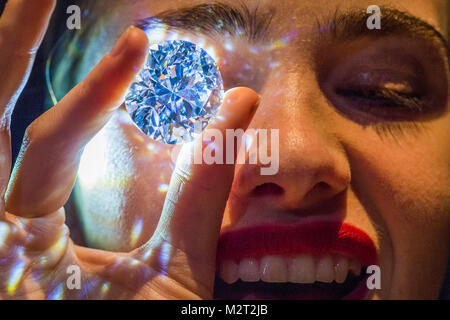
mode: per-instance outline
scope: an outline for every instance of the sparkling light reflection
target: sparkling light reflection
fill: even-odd
[[[160,184],[158,187],[158,190],[159,192],[165,194],[163,193],[167,193],[169,186],[168,184],[162,183],[164,184]]]
[[[10,225],[4,222],[0,222],[0,244],[2,244],[6,241],[7,235],[8,237],[10,230]]]
[[[108,292],[110,288],[110,283],[108,282],[106,282],[102,285],[101,290],[101,291],[103,295],[107,294],[107,292]]]
[[[63,299],[64,291],[63,283],[61,283],[51,292],[50,292],[48,296],[48,300],[61,300]]]
[[[7,291],[10,295],[14,294],[21,279],[23,275],[25,269],[25,265],[26,265],[24,260],[21,259],[15,263],[11,270],[11,273],[8,280]]]
[[[161,266],[162,270],[168,270],[168,267],[170,259],[171,254],[171,250],[170,246],[168,242],[163,242],[161,246],[161,250],[160,257],[159,261]]]
[[[136,244],[137,242],[142,233],[143,227],[143,220],[141,219],[139,219],[134,223],[131,235],[130,242],[131,246],[137,245]]]

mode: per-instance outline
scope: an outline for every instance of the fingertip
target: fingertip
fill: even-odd
[[[40,4],[42,8],[43,7],[44,7],[49,10],[53,11],[56,6],[57,1],[55,0],[34,0],[34,2]],[[29,3],[29,1],[26,2]]]
[[[227,91],[224,97],[223,103],[212,125],[214,126],[223,127],[218,123],[222,123],[225,128],[239,128],[246,129],[260,104],[261,99],[260,95],[250,88],[244,87],[238,87]]]
[[[148,44],[148,38],[144,31],[136,27],[132,26],[131,26],[128,31],[129,32],[127,42],[127,48],[128,54],[142,56],[146,56],[147,52]]]
[[[260,99],[260,95],[252,89],[247,87],[238,87],[228,90],[225,94],[224,103],[243,103],[250,104],[254,105],[258,103]]]
[[[148,41],[146,34],[141,30],[135,27],[129,27],[119,38],[112,49],[87,76],[87,77],[66,96],[79,100],[83,97],[91,100],[89,109],[93,111],[93,104],[102,109],[106,108],[109,112],[118,108],[122,103],[127,89],[135,78],[137,72],[141,69],[146,57]],[[113,107],[108,110],[107,106]],[[65,97],[63,101],[69,99]]]
[[[146,54],[148,43],[148,39],[145,33],[141,30],[133,26],[131,26],[124,31],[110,52],[110,56],[115,57],[129,56],[135,54],[141,55]]]
[[[148,38],[145,32],[141,29],[134,26],[131,26],[130,29],[130,42],[134,44],[137,47],[142,48],[146,48],[148,45]]]

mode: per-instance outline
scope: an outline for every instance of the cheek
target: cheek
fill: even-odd
[[[448,149],[449,131],[446,125],[449,119],[432,122],[420,133],[409,135],[409,133],[395,138],[377,136],[370,128],[354,136],[363,137],[364,144],[356,141],[349,143],[348,152],[351,163],[355,192],[360,194],[360,199],[380,232],[381,246],[388,249],[381,252],[381,258],[390,259],[392,267],[391,295],[400,295],[406,292],[417,297],[429,297],[438,293],[447,262],[450,219],[450,153]],[[417,272],[427,274],[418,278]],[[417,281],[410,280],[421,278]]]
[[[79,174],[78,200],[88,245],[115,251],[129,251],[145,243],[153,234],[159,219],[173,167],[171,156],[172,147],[152,141],[133,125],[127,113],[120,110],[100,133],[87,146],[82,158]]]

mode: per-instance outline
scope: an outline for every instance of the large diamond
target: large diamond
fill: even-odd
[[[178,40],[163,42],[150,47],[147,60],[143,68],[137,76],[126,97],[125,104],[130,115],[139,128],[152,139],[170,144],[177,144],[190,141],[203,129],[214,116],[223,98],[223,84],[219,69],[213,58],[204,50],[192,43],[185,41]]]

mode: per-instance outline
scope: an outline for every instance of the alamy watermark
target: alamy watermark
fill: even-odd
[[[199,122],[194,125],[194,136],[202,136],[203,143],[201,148],[196,148],[193,157],[193,164],[204,164],[208,165],[219,164],[241,164],[260,165],[260,174],[265,176],[278,174],[279,168],[279,129],[249,129],[245,131],[242,129],[225,129],[225,136],[222,131],[217,129],[207,129],[202,132],[202,124]],[[184,129],[177,129],[179,136],[183,137],[183,141],[188,142],[192,141],[191,135]],[[181,147],[180,145],[174,148],[171,154],[172,161],[176,164]]]
[[[380,290],[381,288],[381,270],[379,266],[377,265],[371,265],[366,268],[366,274],[369,275],[366,281],[366,285],[369,290],[376,290],[374,289]]]
[[[66,25],[69,30],[80,30],[81,28],[81,8],[77,5],[72,5],[67,8],[66,13],[70,15],[66,21]]]
[[[81,270],[79,266],[77,265],[69,265],[66,270],[66,272],[69,276],[66,281],[66,285],[69,290],[80,290],[81,288]]]
[[[367,28],[370,30],[380,30],[381,28],[381,10],[379,6],[376,5],[372,5],[367,8],[367,14],[371,14],[367,20]]]

